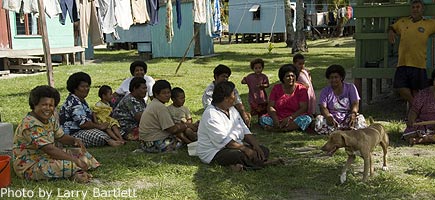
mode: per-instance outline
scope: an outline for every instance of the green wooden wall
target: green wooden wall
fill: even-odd
[[[73,25],[68,17],[64,25],[61,25],[58,17],[49,18],[46,14],[46,23],[49,41],[50,47],[53,48],[70,47],[74,47],[74,40]],[[35,49],[43,48],[42,43],[42,37],[39,35],[30,36],[22,35],[17,35],[16,18],[17,13],[9,11],[9,13],[12,44],[12,49],[16,50]]]

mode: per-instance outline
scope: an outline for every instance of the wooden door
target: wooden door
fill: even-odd
[[[10,41],[10,31],[9,24],[8,11],[2,8],[0,8],[0,49],[7,49],[11,48]],[[2,4],[2,1],[4,0],[0,0],[0,4]]]

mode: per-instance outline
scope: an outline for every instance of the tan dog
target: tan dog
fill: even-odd
[[[387,163],[386,159],[389,142],[388,134],[385,131],[383,126],[379,123],[375,123],[364,129],[344,131],[336,131],[331,134],[327,142],[321,149],[322,150],[327,152],[331,157],[339,148],[344,147],[348,156],[347,162],[342,170],[340,178],[341,183],[344,183],[346,180],[346,172],[349,167],[354,161],[357,155],[361,156],[364,160],[364,164],[363,181],[367,181],[369,169],[370,171],[370,176],[373,176],[373,170],[374,172],[372,153],[375,147],[380,144],[383,150],[383,165],[382,169],[387,171]]]

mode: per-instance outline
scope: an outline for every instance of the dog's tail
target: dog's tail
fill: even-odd
[[[375,122],[372,116],[371,116],[367,117],[367,118],[366,122],[367,126],[371,126],[370,125],[375,123]]]

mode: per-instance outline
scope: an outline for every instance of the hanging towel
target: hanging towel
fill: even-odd
[[[44,2],[45,12],[48,16],[48,17],[52,18],[57,16],[62,13],[62,11],[60,5],[59,0],[45,0]]]
[[[150,17],[149,16],[146,4],[146,0],[131,0],[132,13],[133,19],[133,23],[136,24],[142,24],[147,22],[150,21]]]
[[[214,0],[214,6],[213,19],[213,23],[212,36],[215,37],[221,37],[222,28],[221,19],[220,4],[219,0]]]
[[[6,10],[15,11],[13,12],[19,13],[21,6],[21,1],[17,0],[3,0],[2,4],[2,8]]]
[[[159,4],[159,0],[148,0],[148,4],[150,9],[149,10],[149,14],[151,22],[151,26],[152,25],[158,24],[158,14]]]
[[[78,9],[76,8],[78,7],[75,0],[60,0],[60,6],[62,11],[62,15],[59,18],[60,23],[63,25],[65,25],[65,21],[68,13],[72,23],[73,22],[79,21]]]
[[[85,48],[88,48],[88,39],[90,38],[93,46],[104,44],[103,36],[98,22],[98,18],[95,1],[93,1],[83,0],[81,4],[80,5],[80,36],[81,46]]]
[[[182,22],[181,7],[181,0],[176,0],[176,4],[177,20],[177,25],[178,29],[180,29]]]
[[[114,33],[116,32],[117,20],[116,22],[115,13],[115,0],[99,0],[99,8],[98,12],[100,19],[100,25],[103,33],[109,34]]]
[[[124,30],[129,30],[130,27],[133,23],[133,19],[131,13],[132,13],[131,6],[131,1],[129,0],[115,0],[115,17],[117,20],[118,26],[122,28]]]
[[[212,13],[211,0],[206,0],[205,5],[206,3],[206,34],[210,37],[212,37],[213,25],[213,18]]]
[[[23,0],[23,11],[25,14],[32,13],[38,13],[39,10],[38,9],[39,5],[38,7],[38,0]],[[20,1],[22,0],[18,0]]]
[[[172,7],[172,0],[168,0],[166,4],[166,22],[165,31],[168,44],[172,42],[173,35],[174,37],[173,24]]]
[[[207,22],[206,15],[206,1],[204,0],[194,0],[194,22],[197,23],[205,23]]]

